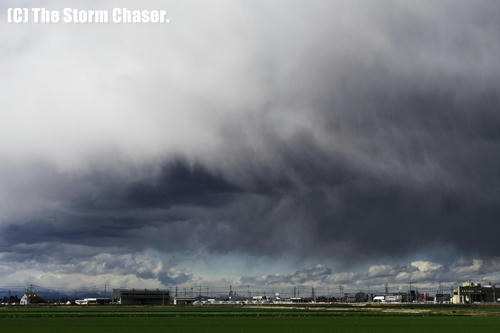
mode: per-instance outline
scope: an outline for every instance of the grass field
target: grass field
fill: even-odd
[[[279,308],[218,306],[214,307],[124,307],[112,306],[90,307],[20,307],[0,308],[0,332],[192,332],[404,332],[500,332],[500,307],[361,307],[311,307],[307,308],[287,307]]]

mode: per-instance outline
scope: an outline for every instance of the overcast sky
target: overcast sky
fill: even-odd
[[[6,7],[21,6],[19,1],[6,1],[0,8],[0,286],[35,284],[63,289],[88,288],[107,284],[112,287],[151,287],[203,285],[319,286],[380,287],[386,282],[401,288],[411,280],[424,288],[434,289],[439,281],[450,285],[467,279],[500,282],[500,19],[500,3],[493,1],[306,1],[185,0],[136,2],[98,1],[72,4],[84,9],[123,7],[166,9],[171,22],[157,25],[84,24],[20,25],[6,23]],[[22,6],[60,9],[73,5],[66,1],[21,2]]]

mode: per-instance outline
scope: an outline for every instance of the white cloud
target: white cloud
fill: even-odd
[[[415,261],[411,263],[411,266],[415,267],[421,272],[432,272],[441,269],[443,266],[441,264],[428,261]]]
[[[396,276],[396,280],[401,281],[409,281],[411,274],[408,272],[399,272]]]
[[[483,260],[479,259],[472,259],[472,261],[469,265],[465,265],[459,266],[455,268],[455,271],[460,274],[471,274],[479,272],[482,268],[483,264]]]
[[[388,265],[374,265],[369,267],[368,272],[368,276],[373,278],[374,277],[381,277],[395,274],[395,272],[392,266]]]
[[[357,273],[353,272],[339,272],[341,273],[336,273],[329,276],[325,279],[325,282],[330,283],[334,283],[351,282],[356,277]]]
[[[163,284],[158,280],[153,278],[149,279],[139,277],[133,274],[107,274],[91,275],[79,273],[66,274],[62,273],[56,273],[44,271],[23,270],[19,270],[14,273],[2,276],[2,282],[7,285],[15,285],[17,286],[33,284],[47,288],[61,291],[84,290],[95,290],[102,291],[106,285],[109,290],[113,288],[164,288]]]

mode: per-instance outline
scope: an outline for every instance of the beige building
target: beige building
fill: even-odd
[[[476,283],[468,281],[463,283],[458,288],[454,289],[452,300],[452,304],[462,304],[485,303],[496,303],[500,301],[500,287],[489,285],[481,285],[480,283]]]

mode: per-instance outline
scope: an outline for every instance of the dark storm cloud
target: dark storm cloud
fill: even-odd
[[[107,173],[97,173],[86,176],[80,181],[85,181],[93,185],[97,190],[92,196],[77,199],[73,201],[75,209],[83,208],[84,210],[93,209],[97,210],[102,209],[106,210],[111,208],[128,210],[153,208],[164,209],[177,205],[189,205],[207,207],[216,207],[230,200],[233,195],[237,194],[241,190],[235,185],[230,183],[219,174],[215,172],[211,172],[200,164],[191,164],[184,159],[179,158],[165,164],[157,171],[150,168],[147,174],[141,179],[131,181],[127,179],[109,179]]]
[[[434,145],[425,149],[443,151],[427,157],[440,164],[449,163],[446,169],[454,181],[450,184],[441,178],[429,183],[381,173],[368,165],[363,168],[342,155],[332,155],[324,151],[309,136],[300,136],[286,143],[273,143],[275,153],[280,157],[283,168],[278,176],[267,178],[272,172],[265,166],[260,169],[241,169],[248,176],[239,184],[230,182],[222,176],[198,165],[191,166],[181,160],[165,164],[160,172],[141,180],[102,181],[91,176],[80,178],[76,182],[89,182],[93,184],[91,193],[81,193],[64,203],[65,210],[49,212],[47,217],[4,227],[5,243],[66,242],[85,245],[126,247],[142,250],[150,247],[166,251],[205,248],[217,253],[231,251],[263,255],[273,255],[286,252],[301,256],[320,256],[342,258],[368,258],[398,254],[402,255],[431,246],[453,246],[463,253],[477,252],[490,255],[498,255],[495,243],[495,220],[500,212],[494,195],[499,182],[495,170],[495,142],[488,138],[486,146],[492,149],[487,159],[476,158],[474,152],[466,152],[471,160],[455,166],[446,156],[453,158],[469,148],[469,139],[466,134],[455,146],[441,143],[436,137]],[[464,231],[473,226],[483,230],[494,230],[478,238],[463,237]],[[473,123],[458,122],[460,126],[474,127]],[[468,170],[473,174],[466,178],[461,175]],[[481,134],[481,128],[469,129]],[[474,110],[482,110],[478,102]],[[419,145],[410,149],[424,149]],[[479,177],[471,183],[471,177]]]
[[[145,179],[134,180],[113,176],[109,177],[101,172],[97,172],[79,177],[73,178],[62,175],[47,175],[58,179],[63,177],[67,183],[71,183],[76,193],[65,193],[64,189],[54,195],[61,204],[58,210],[45,210],[41,216],[12,224],[8,224],[4,229],[6,248],[21,241],[25,243],[50,242],[62,241],[76,244],[113,246],[125,243],[129,246],[143,248],[155,243],[162,248],[177,247],[176,239],[184,233],[189,240],[193,228],[197,228],[196,215],[188,214],[191,209],[214,209],[228,204],[241,190],[235,185],[229,183],[219,175],[211,172],[199,165],[189,165],[185,160],[179,159],[165,165],[158,171],[151,171]],[[167,227],[169,231],[155,236],[155,230],[161,230]],[[143,242],[147,237],[153,243],[147,244]]]
[[[487,257],[500,255],[496,240],[500,210],[500,42],[500,5],[493,3],[443,2],[436,6],[422,5],[408,6],[402,1],[383,6],[368,1],[367,7],[359,6],[352,22],[341,24],[338,32],[331,21],[339,6],[324,3],[301,15],[263,10],[263,15],[276,15],[276,24],[252,27],[247,33],[252,45],[254,33],[262,43],[252,52],[253,76],[244,79],[263,88],[264,98],[255,103],[246,100],[245,89],[234,99],[247,101],[241,105],[233,106],[231,97],[215,98],[222,91],[240,86],[241,77],[231,77],[216,81],[216,91],[205,91],[207,97],[199,108],[213,110],[237,109],[234,114],[229,112],[205,126],[217,133],[217,144],[207,143],[182,154],[170,154],[160,162],[148,161],[138,166],[124,165],[119,172],[111,167],[96,171],[93,166],[73,173],[51,171],[40,173],[37,196],[47,198],[52,204],[43,203],[38,210],[2,219],[1,250],[7,253],[17,244],[60,243],[94,247],[99,251],[138,251],[152,249],[165,253],[179,251],[277,256],[285,253],[300,257],[334,258],[340,261],[366,260],[381,257],[402,257],[433,248],[450,247],[460,255],[476,254]],[[39,258],[54,252],[53,246],[34,248],[16,249],[15,255]],[[155,274],[167,284],[189,279],[189,273]],[[374,276],[399,272],[391,267],[379,267]],[[358,23],[361,8],[374,12]],[[197,134],[194,129],[184,140],[195,140]],[[161,146],[166,140],[161,137],[150,144]],[[470,233],[471,228],[479,230],[480,238]],[[162,91],[153,93],[156,99],[162,99]],[[288,282],[296,278],[292,275],[284,278]],[[295,15],[304,19],[295,23]]]

